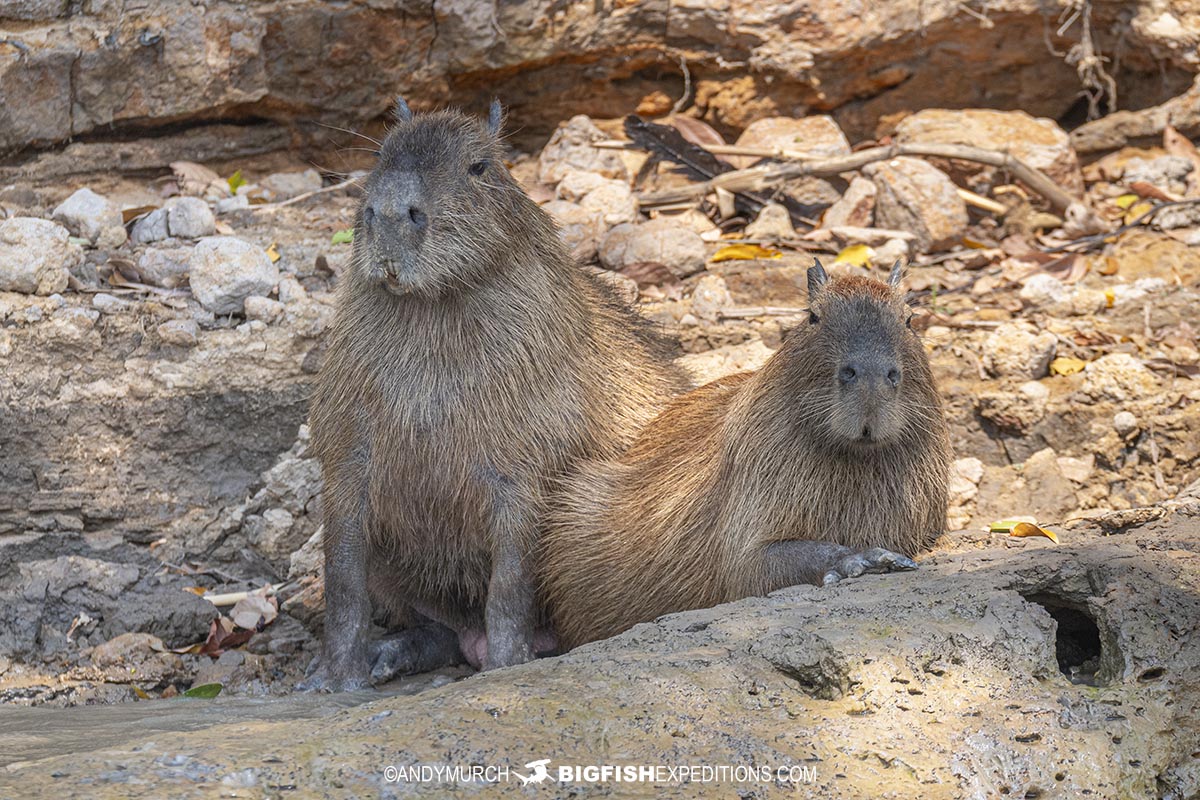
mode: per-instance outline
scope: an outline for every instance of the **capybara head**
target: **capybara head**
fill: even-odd
[[[504,165],[499,135],[503,122],[500,104],[494,101],[486,123],[453,110],[414,115],[401,98],[394,113],[397,121],[380,148],[378,164],[366,180],[355,235],[355,268],[369,281],[394,294],[435,297],[477,285],[506,260],[502,256],[523,238],[519,220],[524,216],[520,203],[530,203]]]
[[[925,351],[911,324],[912,312],[898,288],[901,275],[898,262],[888,283],[861,276],[829,278],[818,261],[808,270],[809,320],[791,333],[780,352],[785,357],[800,426],[828,446],[840,449],[866,449],[899,444],[919,438],[922,431],[930,429],[929,418],[940,414]]]

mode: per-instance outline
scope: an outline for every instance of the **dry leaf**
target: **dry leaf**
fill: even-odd
[[[277,243],[272,242],[266,250],[266,253],[272,263],[279,261],[281,257],[277,250]]]
[[[1145,214],[1153,210],[1154,205],[1147,201],[1141,201],[1130,206],[1125,212],[1123,219],[1123,223],[1127,225],[1132,223]]]
[[[1135,181],[1130,184],[1130,188],[1141,197],[1155,199],[1166,202],[1173,202],[1182,198],[1159,188],[1145,181]]]
[[[721,248],[710,260],[714,263],[732,260],[778,259],[783,256],[780,251],[753,244],[736,244]]]
[[[250,594],[238,601],[230,611],[229,616],[238,627],[245,629],[259,631],[272,622],[276,618],[278,611],[275,598],[266,596],[267,587]]]
[[[1082,371],[1086,366],[1087,362],[1080,359],[1069,357],[1057,357],[1049,364],[1049,371],[1051,375],[1068,375],[1075,374]]]
[[[1015,518],[1007,519],[994,522],[989,526],[990,533],[1011,533],[1016,526],[1023,523],[1036,524],[1036,517],[1017,517]]]
[[[868,245],[862,244],[855,244],[847,247],[840,251],[836,257],[834,263],[846,263],[861,267],[869,267],[874,251]]]
[[[1058,544],[1058,538],[1056,534],[1035,524],[1027,522],[1019,522],[1010,531],[1009,535],[1015,537],[1027,537],[1040,536],[1049,539],[1056,544]]]
[[[202,196],[206,194],[210,188],[215,186],[224,194],[229,194],[229,185],[214,171],[200,164],[187,161],[171,162],[170,166],[176,177],[181,193],[187,195]]]
[[[1126,211],[1136,203],[1141,197],[1135,193],[1128,193],[1119,196],[1113,201],[1122,211]]]
[[[138,206],[140,207],[124,209],[122,211],[123,224],[127,225],[159,208],[159,206],[151,205]]]

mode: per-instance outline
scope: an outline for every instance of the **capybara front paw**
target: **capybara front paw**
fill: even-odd
[[[881,548],[872,548],[843,557],[824,574],[822,584],[829,585],[847,578],[857,577],[865,573],[883,573],[913,570],[919,566],[910,557]]]

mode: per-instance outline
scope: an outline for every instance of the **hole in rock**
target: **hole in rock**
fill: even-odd
[[[1023,594],[1027,601],[1040,605],[1057,623],[1055,648],[1057,661],[1060,670],[1073,684],[1098,685],[1097,673],[1101,663],[1102,647],[1099,629],[1095,620],[1086,608],[1051,594]]]

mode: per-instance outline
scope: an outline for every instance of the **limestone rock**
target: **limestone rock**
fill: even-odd
[[[992,375],[1002,377],[1021,377],[1035,380],[1046,375],[1057,348],[1057,340],[1053,333],[1047,332],[1038,333],[1030,326],[1017,323],[1007,323],[1000,326],[987,337],[983,343],[982,358],[984,366]]]
[[[586,115],[577,115],[557,129],[539,155],[539,178],[543,183],[555,184],[574,171],[593,172],[607,178],[628,179],[628,169],[615,151],[596,149],[590,144],[608,138]]]
[[[259,185],[270,193],[272,199],[276,202],[292,198],[305,193],[321,189],[323,184],[322,178],[319,172],[313,168],[302,171],[295,172],[275,173],[268,175],[260,181]]]
[[[184,285],[187,281],[191,252],[190,248],[152,247],[146,249],[138,259],[137,270],[144,283],[165,288],[174,288]],[[135,225],[135,240],[137,229]]]
[[[868,179],[856,176],[851,181],[846,191],[839,200],[827,209],[822,219],[822,227],[827,228],[837,226],[872,227],[877,194],[876,184]]]
[[[704,269],[706,254],[704,242],[700,235],[689,229],[681,227],[668,219],[660,218],[639,225],[629,224],[619,225],[610,230],[600,243],[599,256],[602,264],[609,269],[619,271],[628,265],[644,262],[662,263],[675,277],[684,277]]]
[[[1088,364],[1084,372],[1084,379],[1081,391],[1090,397],[1120,402],[1142,399],[1158,391],[1158,382],[1152,372],[1137,359],[1126,353],[1112,353],[1103,356]]]
[[[847,155],[851,152],[849,141],[831,116],[815,115],[801,118],[783,117],[770,117],[754,121],[747,126],[736,141],[736,146],[777,150],[787,150],[803,153],[813,158],[825,158]],[[749,166],[759,158],[746,156],[731,156],[729,161],[739,167]]]
[[[53,222],[36,218],[16,217],[0,221],[0,290],[45,295],[63,291],[68,283],[69,269],[82,261],[82,249],[69,241],[70,235],[67,229]]]
[[[732,297],[724,279],[720,275],[709,274],[700,278],[693,290],[692,301],[692,313],[700,319],[712,322],[717,320],[721,311],[727,309],[733,305]]]
[[[541,207],[553,217],[558,227],[561,239],[565,243],[575,259],[583,263],[588,263],[595,259],[599,242],[606,229],[603,218],[598,212],[585,209],[574,203],[563,200],[553,200]]]
[[[279,279],[279,271],[262,248],[234,237],[222,236],[202,239],[193,249],[189,264],[189,280],[193,294],[204,308],[216,314],[242,313],[245,299],[252,295],[265,296],[273,290]]]
[[[120,208],[104,197],[87,188],[83,188],[76,191],[62,203],[54,209],[52,216],[54,220],[65,226],[73,235],[89,240],[92,244],[104,247],[117,247],[127,239]]]
[[[966,208],[950,178],[939,169],[920,159],[903,157],[867,165],[862,171],[874,181],[877,191],[875,223],[884,228],[910,231],[916,235],[916,247],[922,251],[942,249],[958,243],[965,233],[968,220]]]
[[[1067,133],[1052,120],[1034,117],[1024,111],[1007,111],[988,109],[966,109],[956,110],[931,108],[919,111],[901,121],[896,130],[896,140],[901,143],[937,143],[965,145],[1009,153],[1044,173],[1071,194],[1082,195],[1083,179],[1078,159]],[[953,170],[977,174],[987,168],[974,165],[964,167],[961,162],[954,162]]]
[[[759,212],[756,218],[745,228],[745,233],[748,238],[776,241],[795,238],[796,233],[787,208],[777,203],[768,203]]]

